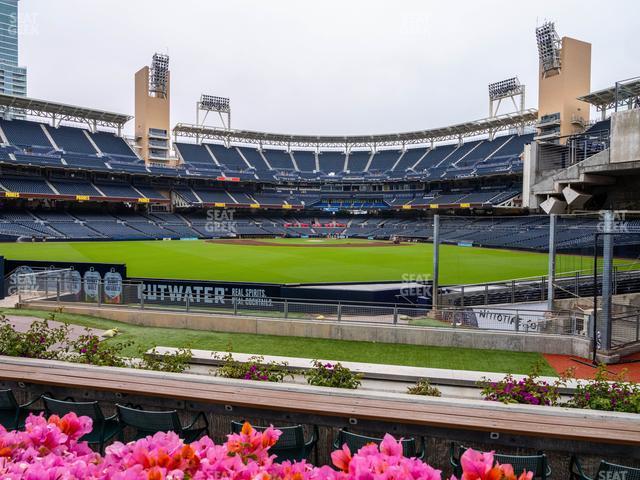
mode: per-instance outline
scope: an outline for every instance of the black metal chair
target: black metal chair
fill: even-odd
[[[537,455],[518,455],[494,454],[494,462],[501,464],[511,464],[516,475],[520,475],[524,470],[533,472],[533,478],[543,480],[550,478],[552,473],[546,455],[539,451]],[[450,448],[450,461],[454,475],[460,477],[462,474],[460,463],[460,458],[468,448],[460,445],[458,445],[456,453],[456,445],[452,442]]]
[[[135,436],[135,440],[140,439],[158,432],[167,432],[172,431],[179,435],[186,443],[192,442],[204,435],[209,435],[209,424],[207,419],[203,412],[199,412],[193,419],[189,425],[183,427],[176,410],[166,411],[149,411],[122,405],[116,404],[119,420],[123,427],[127,426],[132,428],[136,431]],[[196,427],[197,420],[201,420],[204,425],[203,427]]]
[[[300,461],[304,459],[308,459],[316,444],[319,436],[317,427],[314,424],[310,438],[306,439],[302,425],[279,427],[274,427],[282,432],[276,444],[270,448],[269,452],[277,456],[279,461],[289,460],[292,461]],[[240,433],[245,422],[231,421],[232,433]],[[264,426],[252,426],[255,430],[261,432],[269,428]]]
[[[93,423],[93,428],[91,432],[86,434],[79,441],[85,441],[91,444],[97,444],[101,453],[104,450],[104,444],[122,432],[123,427],[118,420],[117,413],[109,417],[105,417],[97,401],[84,402],[80,402],[65,400],[58,400],[44,395],[42,398],[45,408],[45,412],[47,416],[54,414],[60,416],[72,412],[79,416],[86,416],[92,419]]]
[[[602,460],[599,465],[595,476],[591,477],[585,473],[577,457],[572,456],[570,464],[570,479],[575,480],[613,479],[618,478],[626,480],[640,480],[640,468],[631,467],[627,466],[610,463]]]
[[[333,444],[335,449],[340,449],[346,443],[353,454],[364,446],[373,443],[380,445],[383,439],[354,433],[347,430],[345,427],[338,431],[338,435]],[[423,437],[420,437],[420,446],[415,438],[406,438],[401,441],[404,457],[414,457],[421,459],[425,459],[425,441]]]
[[[0,424],[8,430],[18,430],[24,428],[26,418],[31,414],[38,415],[44,411],[41,409],[30,409],[29,407],[38,401],[42,397],[38,397],[24,404],[19,405],[11,389],[0,390]]]

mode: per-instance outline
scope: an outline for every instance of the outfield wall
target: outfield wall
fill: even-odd
[[[61,303],[40,301],[21,306],[34,309],[54,311],[62,307],[65,313],[95,316],[142,326],[191,329],[196,330],[327,339],[415,345],[515,351],[570,355],[588,358],[591,353],[591,343],[589,339],[573,336],[542,334],[526,334],[507,331],[494,331],[396,325],[347,323],[324,320],[279,319],[192,313],[159,311],[80,304]]]

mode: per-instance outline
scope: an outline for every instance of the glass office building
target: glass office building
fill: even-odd
[[[27,90],[27,69],[19,66],[18,47],[18,0],[0,0],[0,93],[21,96],[26,96]]]

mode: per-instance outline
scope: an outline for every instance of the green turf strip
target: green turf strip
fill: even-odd
[[[122,333],[108,342],[133,341],[136,345],[128,349],[125,354],[136,355],[140,346],[146,349],[154,346],[183,347],[208,350],[227,350],[230,345],[234,352],[359,362],[437,368],[527,374],[537,362],[541,362],[543,375],[557,375],[541,354],[491,350],[478,350],[465,348],[431,347],[336,340],[217,332],[135,326],[119,322],[89,316],[59,313],[55,320],[104,330],[117,327]],[[49,312],[25,310],[1,309],[1,313],[47,318]]]

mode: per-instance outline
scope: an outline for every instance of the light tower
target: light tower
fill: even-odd
[[[539,59],[539,92],[538,107],[539,115],[537,140],[563,143],[562,137],[582,132],[589,122],[590,105],[577,98],[590,93],[591,55],[591,44],[568,37],[560,38],[553,22],[546,22],[535,30]]]
[[[223,127],[227,130],[231,128],[231,110],[229,98],[204,94],[202,94],[200,99],[196,104],[196,124],[199,126],[204,125],[208,115],[211,112],[218,113],[219,118]],[[204,116],[201,123],[200,118],[200,112],[204,112]],[[225,120],[225,115],[226,117],[226,123]]]
[[[165,163],[169,160],[170,138],[170,82],[169,59],[168,55],[156,53],[152,58],[151,66],[146,66],[135,73],[135,130],[136,142],[140,154],[146,163]]]
[[[510,99],[514,108],[514,112],[523,113],[525,109],[525,85],[521,84],[518,77],[512,77],[501,81],[492,83],[488,85],[489,97],[489,117],[493,118],[497,116],[503,100]],[[524,123],[517,128],[521,135],[524,131]],[[493,139],[493,133],[489,136]]]
[[[205,94],[202,94],[199,101],[196,102],[196,126],[204,126],[208,116],[212,112],[217,113],[222,127],[226,130],[230,130],[231,126],[231,110],[229,98]],[[198,135],[196,135],[196,142],[200,140]],[[204,112],[204,115],[201,120],[201,113]]]

